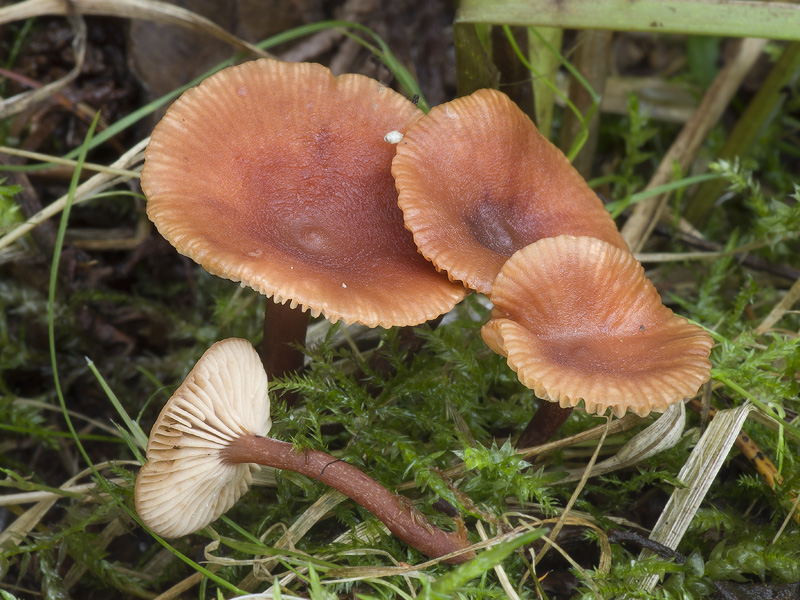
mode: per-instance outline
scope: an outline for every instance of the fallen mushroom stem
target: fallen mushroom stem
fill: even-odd
[[[304,360],[303,353],[297,346],[304,347],[309,318],[308,313],[298,308],[291,308],[289,304],[279,304],[268,299],[266,304],[264,324],[264,335],[261,356],[264,367],[270,380],[291,373],[296,373],[302,369]]]
[[[394,535],[429,557],[436,558],[467,548],[469,544],[463,524],[459,519],[457,531],[448,533],[435,526],[405,498],[390,491],[352,465],[323,452],[314,450],[297,450],[289,443],[262,436],[242,436],[232,440],[221,453],[221,458],[229,464],[252,463],[297,472],[321,482],[346,495],[380,519]],[[447,563],[455,564],[462,563],[474,557],[475,553],[470,551],[445,559]]]
[[[568,418],[572,412],[572,408],[562,408],[558,403],[542,400],[539,407],[520,436],[517,442],[517,448],[527,448],[537,446],[548,442]]]

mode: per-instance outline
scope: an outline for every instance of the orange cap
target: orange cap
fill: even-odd
[[[610,408],[615,415],[622,416],[627,409],[643,417],[653,411],[663,412],[670,405],[693,395],[709,377],[711,365],[708,357],[713,344],[711,337],[699,327],[676,315],[662,304],[659,294],[631,254],[604,241],[587,237],[560,236],[541,240],[515,253],[502,269],[493,286],[491,299],[494,304],[491,320],[482,328],[482,337],[492,349],[505,356],[522,383],[542,399],[558,402],[563,408],[575,406],[583,399],[586,411],[600,414]]]
[[[495,90],[483,89],[472,94],[438,106],[410,127],[399,144],[392,168],[406,224],[422,254],[451,277],[482,293],[490,293],[492,283],[506,260],[516,251],[540,239],[565,234],[600,238],[621,249],[627,246],[603,204],[560,150],[539,133],[532,121],[505,95]]]
[[[181,252],[215,275],[240,282],[281,303],[289,302],[331,319],[371,326],[415,325],[451,309],[467,292],[438,273],[418,252],[410,233],[405,229],[389,167],[396,147],[383,139],[389,131],[404,131],[423,114],[408,99],[365,76],[348,74],[336,78],[322,65],[261,59],[223,70],[186,92],[173,104],[153,132],[140,182],[148,200],[147,213],[162,235]]]

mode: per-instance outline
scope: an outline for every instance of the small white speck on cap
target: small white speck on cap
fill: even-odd
[[[347,285],[344,283],[342,283],[342,287],[345,288],[347,288]]]
[[[387,143],[396,144],[400,142],[404,137],[402,133],[394,129],[385,135],[384,139]]]

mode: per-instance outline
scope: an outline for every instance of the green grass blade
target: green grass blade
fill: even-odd
[[[61,220],[57,235],[51,267],[48,294],[47,308],[48,312],[48,334],[51,365],[55,390],[66,422],[70,432],[81,454],[97,478],[102,478],[94,467],[79,438],[68,412],[59,377],[55,338],[55,295],[57,287],[59,265],[73,199],[79,182],[80,176],[100,114],[98,111],[91,124],[83,142],[79,147],[76,167],[72,175],[68,192],[67,202],[62,213]]]
[[[99,116],[99,112],[90,126],[84,141],[78,149],[77,163],[71,179],[65,206],[61,216],[51,267],[48,295],[48,334],[51,365],[55,389],[63,415],[72,438],[82,457],[89,467],[98,483],[116,504],[144,528],[146,528],[139,518],[115,493],[107,479],[100,474],[91,460],[76,431],[69,414],[60,381],[55,340],[55,296],[58,278],[58,270],[70,212],[84,162],[91,145],[92,138]],[[168,549],[176,556],[219,585],[234,593],[245,594],[235,586],[221,578],[179,552],[161,538],[151,532],[154,538]]]
[[[614,201],[606,205],[607,209],[611,214],[614,219],[630,206],[649,198],[659,196],[665,193],[691,186],[696,184],[722,178],[722,174],[712,173],[699,175],[685,178],[652,188],[633,194],[628,199]],[[594,182],[589,182],[591,187]]]
[[[592,98],[592,104],[587,114],[583,115],[565,94],[548,78],[542,78],[541,74],[536,71],[519,47],[509,26],[504,26],[503,30],[516,55],[526,68],[536,77],[541,79],[568,107],[575,115],[582,127],[567,154],[570,161],[577,155],[588,137],[588,123],[599,105],[600,98],[588,83],[574,67],[539,32],[534,29],[530,30],[538,39],[540,44],[546,48],[563,63],[569,71],[586,89]]]
[[[440,598],[453,598],[458,589],[473,579],[479,577],[500,563],[512,553],[518,549],[533,542],[545,533],[545,529],[536,529],[525,533],[511,540],[499,544],[488,550],[481,553],[474,559],[462,565],[438,579],[419,596],[420,600],[436,600]]]
[[[148,438],[141,428],[138,423],[131,419],[113,391],[108,385],[105,380],[96,367],[93,361],[87,357],[86,360],[89,368],[101,386],[106,395],[122,419],[136,443],[140,449],[146,449]]]

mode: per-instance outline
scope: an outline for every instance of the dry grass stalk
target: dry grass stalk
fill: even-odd
[[[741,431],[736,440],[736,446],[742,454],[755,468],[758,473],[771,490],[776,491],[776,485],[783,484],[783,478],[775,465],[767,455],[756,443],[753,439]],[[691,409],[700,414],[703,424],[715,417],[718,411],[714,406],[702,404],[696,400],[692,400],[689,405]],[[789,516],[795,519],[800,525],[800,515],[793,509],[789,512]],[[796,492],[789,492],[789,499],[797,498]]]
[[[132,250],[140,246],[149,236],[153,228],[151,223],[141,212],[134,231],[120,228],[106,229],[99,228],[93,229],[74,229],[70,230],[67,238],[74,247],[94,251],[109,251]]]
[[[735,441],[749,413],[754,407],[748,403],[734,409],[719,411],[716,417],[711,422],[678,475],[678,479],[685,483],[686,487],[675,489],[651,534],[650,539],[675,550],[683,537]],[[639,582],[640,590],[653,591],[659,576],[650,576]],[[651,554],[649,550],[643,550],[639,556],[640,560]]]
[[[154,598],[154,600],[173,600],[182,596],[182,594],[200,583],[205,576],[199,572],[194,572],[193,574],[182,580]],[[209,565],[208,570],[213,573],[217,571],[220,567],[216,565]]]
[[[330,490],[322,496],[294,522],[273,547],[277,549],[292,549],[310,529],[325,517],[336,506],[347,498],[335,490]],[[237,584],[237,588],[247,591],[252,591],[259,583],[265,579],[265,575],[277,564],[279,559],[275,557],[254,563],[253,570],[241,581]]]
[[[595,465],[588,476],[592,477],[637,464],[658,453],[672,447],[679,441],[685,426],[685,407],[683,403],[679,403],[672,406],[666,411],[652,424],[629,440],[611,457]],[[579,480],[584,476],[586,468],[571,470],[567,477],[560,481],[567,482]]]
[[[235,36],[211,21],[193,12],[173,4],[151,0],[72,0],[68,2],[61,0],[26,0],[0,9],[0,25],[19,20],[48,15],[68,16],[72,14],[79,14],[138,19],[188,28],[216,38],[240,50],[257,57],[268,57],[272,55],[249,43]]]
[[[23,513],[10,525],[0,533],[0,550],[14,547],[34,530],[49,511],[63,496],[59,493],[39,492],[26,493],[25,498],[20,498],[21,494],[3,497],[2,500],[16,499],[15,504],[27,503],[36,500],[36,504]],[[96,484],[89,484],[76,488],[76,482],[92,474],[91,469],[85,469],[66,481],[60,488],[66,494],[70,494],[74,491],[88,495],[96,488]],[[111,462],[98,463],[95,468],[98,472],[110,467]],[[130,461],[117,461],[113,464],[123,464]],[[110,480],[118,485],[121,480]],[[6,505],[13,504],[10,502],[2,502]]]
[[[636,95],[643,113],[651,120],[684,123],[689,120],[697,109],[698,103],[689,86],[684,84],[671,82],[657,77],[632,77],[611,75],[607,78],[599,109],[601,112],[622,115],[626,115],[628,111],[628,100],[631,95]],[[569,90],[569,77],[559,72],[557,79],[558,88],[566,96]],[[554,102],[563,108],[567,105],[557,96]]]
[[[533,77],[532,83],[534,98],[534,121],[541,134],[550,139],[551,137],[554,105],[557,101],[563,105],[563,101],[556,95],[553,85],[559,85],[564,96],[569,94],[569,84],[567,77],[560,77],[561,59],[545,45],[534,33],[538,31],[538,35],[552,47],[558,49],[562,47],[563,32],[561,28],[540,27],[528,29],[528,60],[539,75]],[[560,85],[562,79],[564,86]]]
[[[578,33],[577,44],[574,60],[575,66],[584,77],[593,91],[601,97],[605,95],[606,81],[610,65],[609,57],[613,32],[601,30],[586,30]],[[567,153],[584,128],[588,128],[587,136],[581,149],[572,161],[573,165],[584,178],[590,178],[597,146],[599,126],[599,115],[596,111],[587,124],[572,111],[565,111],[559,147]],[[582,115],[587,115],[594,102],[593,94],[585,87],[584,83],[573,77],[570,85],[569,96],[575,106]]]
[[[505,570],[500,563],[493,568],[500,582],[501,586],[510,600],[520,600],[520,596],[515,591]],[[488,536],[485,531],[480,521],[476,522],[476,529],[482,541],[488,540]]]
[[[792,307],[800,298],[800,280],[797,280],[789,289],[785,295],[774,307],[764,320],[756,327],[755,331],[758,335],[762,335],[771,329],[773,325],[779,321]]]
[[[64,493],[44,491],[39,491],[23,492],[15,494],[7,494],[0,496],[0,506],[14,506],[32,503],[39,503],[52,500],[56,501],[71,495],[87,495],[96,489],[97,485],[93,483],[73,485],[65,485],[58,488]],[[121,486],[125,484],[124,480],[115,478],[108,480],[113,484]],[[0,536],[0,544],[4,538]],[[3,534],[8,531],[4,529]]]
[[[68,196],[64,195],[43,209],[24,223],[16,227],[0,239],[0,249],[5,248],[43,222],[62,211],[66,205]],[[73,205],[77,205],[90,199],[96,194],[113,186],[127,181],[132,177],[115,175],[111,173],[98,173],[76,188],[73,200]],[[114,169],[130,169],[136,165],[140,164],[143,159],[143,151],[149,140],[149,136],[136,144],[111,165]]]
[[[556,539],[559,533],[565,524],[568,516],[590,476],[600,451],[608,433],[611,423],[611,417],[607,417],[607,421],[604,427],[600,438],[593,454],[585,468],[583,474],[552,531],[550,535],[552,539]],[[535,557],[534,564],[538,564],[546,554],[553,544],[548,540],[543,548]]]
[[[687,170],[702,143],[717,122],[744,78],[760,55],[766,43],[763,39],[748,39],[742,41],[738,53],[721,71],[707,91],[700,105],[692,117],[686,124],[663,158],[646,189],[650,189],[669,183],[673,177],[674,163],[678,164],[682,170]],[[636,205],[621,232],[633,252],[640,251],[652,232],[670,195],[664,194],[646,200]]]
[[[37,152],[33,152],[6,146],[0,146],[0,153],[15,156],[73,167],[77,166],[77,161]],[[87,162],[83,162],[83,168],[87,170],[121,176],[126,176],[132,178],[138,178],[140,172]]]
[[[13,96],[0,102],[0,121],[21,112],[34,105],[58,93],[65,88],[77,78],[81,71],[85,60],[87,32],[84,20],[79,15],[69,15],[69,22],[74,34],[72,45],[75,62],[74,66],[64,77],[36,89]],[[14,10],[18,5],[14,5],[0,9],[0,26],[18,19],[12,18],[6,19],[7,14],[13,14]]]
[[[668,81],[657,77],[608,77],[600,108],[605,112],[617,114],[626,114],[628,109],[628,98],[634,93],[639,99],[640,105],[643,111],[650,119],[684,123],[690,119],[697,107],[697,100],[687,85]]]

